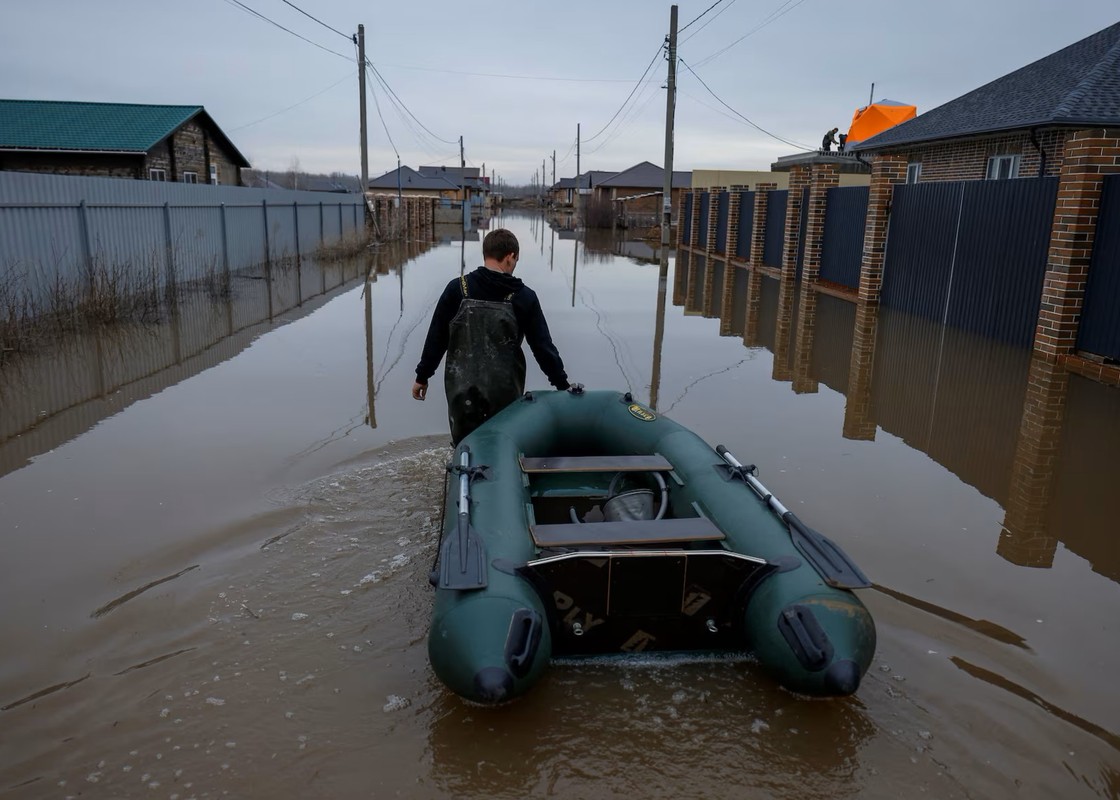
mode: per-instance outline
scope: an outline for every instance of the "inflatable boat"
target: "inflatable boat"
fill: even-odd
[[[635,401],[631,395],[577,388],[527,393],[462,440],[450,465],[443,531],[437,566],[430,577],[436,594],[428,644],[430,661],[439,680],[464,699],[487,705],[504,703],[530,690],[554,658],[654,652],[751,652],[776,682],[794,692],[815,696],[844,696],[855,692],[873,657],[876,639],[873,618],[853,591],[871,584],[838,546],[800,521],[759,482],[755,467],[741,463],[721,445],[714,449],[691,431]]]

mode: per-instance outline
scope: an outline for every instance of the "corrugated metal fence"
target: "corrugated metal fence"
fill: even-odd
[[[1105,177],[1095,235],[1077,349],[1120,360],[1120,304],[1116,303],[1120,295],[1120,174]]]
[[[357,194],[339,194],[7,172],[0,172],[0,277],[9,285],[22,284],[36,303],[61,285],[76,286],[89,279],[95,267],[115,272],[122,270],[149,275],[161,285],[202,279],[218,271],[236,273],[275,259],[307,254],[361,230],[364,223],[363,197]]]
[[[827,210],[824,227],[820,271],[821,279],[852,288],[858,288],[860,275],[866,216],[870,187],[862,186],[831,188],[827,190],[826,205]]]
[[[1003,181],[976,181],[896,185],[884,269],[882,305],[915,313],[956,327],[1015,344],[1030,344],[1035,331],[1058,183],[1057,176]]]

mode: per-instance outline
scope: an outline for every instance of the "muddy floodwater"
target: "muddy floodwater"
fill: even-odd
[[[481,263],[480,232],[394,247],[271,285],[246,280],[227,297],[195,297],[174,318],[68,339],[8,361],[0,375],[0,791],[4,798],[684,798],[1120,798],[1120,551],[1116,510],[1120,445],[1120,392],[1033,360],[1028,352],[830,294],[784,290],[777,280],[689,252],[672,253],[664,276],[649,244],[564,230],[538,217],[509,214],[488,224],[512,228],[523,245],[517,274],[536,290],[573,381],[628,391],[749,463],[787,507],[843,545],[876,584],[860,593],[878,623],[878,653],[856,696],[841,700],[808,700],[780,690],[746,657],[559,662],[526,698],[501,709],[472,708],[445,690],[428,667],[426,645],[448,435],[440,372],[423,404],[408,394],[431,312],[445,282]],[[548,388],[530,357],[529,387]]]

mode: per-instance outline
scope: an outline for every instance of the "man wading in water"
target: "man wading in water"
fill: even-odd
[[[536,361],[552,385],[561,391],[570,388],[563,364],[551,337],[536,293],[512,275],[519,257],[519,244],[513,233],[501,228],[488,233],[483,240],[484,266],[449,282],[436,304],[411,393],[416,400],[425,400],[429,380],[446,352],[445,387],[453,445],[524,393],[526,361],[520,344],[527,339]]]

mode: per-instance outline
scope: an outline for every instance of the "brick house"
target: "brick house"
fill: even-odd
[[[906,158],[906,182],[997,179],[1061,174],[1067,139],[1077,130],[1120,126],[1120,22],[854,146],[852,150],[862,155],[884,155]]]
[[[593,190],[597,199],[614,201],[639,195],[645,195],[625,202],[625,210],[629,213],[660,213],[662,205],[661,193],[664,188],[664,169],[650,162],[645,161],[599,182]],[[678,207],[681,194],[691,188],[691,171],[674,171],[672,181],[672,198],[674,210]]]
[[[456,187],[459,193],[455,199],[471,199],[475,205],[481,204],[489,193],[489,179],[482,177],[478,167],[448,167],[443,165],[429,166],[421,165],[416,171],[424,177],[444,179]]]
[[[251,166],[202,106],[181,106],[17,100],[0,100],[0,170],[95,176],[193,183],[241,185],[240,170]]]

